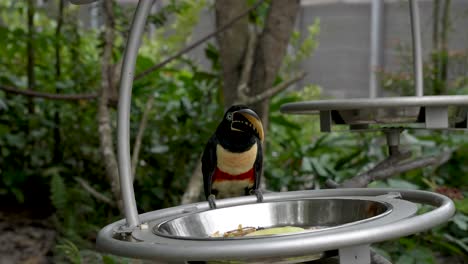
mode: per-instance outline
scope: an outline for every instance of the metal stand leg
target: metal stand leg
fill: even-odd
[[[348,247],[339,249],[339,256],[340,264],[369,264],[371,263],[370,252],[370,245],[358,245],[356,246]]]
[[[140,0],[136,9],[133,20],[124,55],[121,73],[120,87],[119,91],[120,93],[118,111],[117,135],[119,143],[118,146],[118,161],[124,211],[127,222],[127,227],[137,227],[140,223],[135,198],[133,186],[133,178],[131,174],[130,153],[130,110],[132,86],[137,55],[145,23],[154,0]]]

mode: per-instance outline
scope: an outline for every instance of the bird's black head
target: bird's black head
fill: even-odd
[[[218,128],[217,133],[225,137],[251,137],[253,136],[257,138],[262,142],[264,138],[264,132],[263,127],[261,121],[259,117],[254,111],[243,105],[232,105],[226,112]]]

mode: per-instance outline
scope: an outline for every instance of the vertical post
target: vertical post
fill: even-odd
[[[370,245],[356,245],[358,246],[353,246],[339,249],[339,257],[340,263],[347,264],[370,264],[371,262],[370,251]]]
[[[331,112],[330,110],[326,110],[324,111],[320,111],[320,128],[321,132],[331,132],[332,119]]]
[[[448,114],[448,107],[446,106],[433,106],[431,107],[425,107],[425,122],[426,128],[447,128],[449,127]]]
[[[421,43],[421,35],[419,14],[419,10],[417,0],[410,0],[409,5],[410,3],[410,10],[411,28],[412,36],[413,58],[414,68],[415,90],[415,96],[423,96],[424,92],[423,91],[423,73]]]
[[[369,71],[370,75],[369,80],[369,98],[375,98],[379,96],[380,80],[380,73],[378,72],[382,67],[382,50],[383,20],[383,16],[384,4],[383,0],[375,0],[371,2],[371,16],[370,49],[370,67]]]
[[[154,0],[140,0],[134,15],[124,55],[121,73],[118,110],[118,125],[117,129],[118,147],[118,158],[120,181],[124,210],[127,222],[127,227],[132,228],[138,226],[140,222],[136,205],[131,172],[130,151],[130,138],[129,134],[130,128],[130,112],[132,89],[136,60],[141,38],[146,20]]]

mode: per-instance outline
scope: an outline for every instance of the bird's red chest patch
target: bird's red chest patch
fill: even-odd
[[[227,181],[234,180],[248,180],[252,183],[254,182],[255,178],[254,172],[254,168],[251,169],[244,173],[239,174],[237,175],[233,175],[222,171],[218,168],[216,168],[213,177],[213,182]]]

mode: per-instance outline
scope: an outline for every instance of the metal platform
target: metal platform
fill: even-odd
[[[454,96],[437,96],[370,98],[309,101],[289,103],[281,106],[281,112],[288,114],[320,114],[320,124],[322,132],[331,132],[333,124],[340,125],[347,125],[353,130],[370,129],[372,125],[381,126],[396,126],[412,128],[441,129],[467,129],[467,116],[466,107],[468,107],[468,96],[464,95],[458,95]]]
[[[219,209],[210,210],[207,202],[179,206],[143,214],[138,217],[144,223],[136,228],[127,236],[121,236],[118,231],[121,227],[125,228],[126,220],[121,220],[103,228],[98,235],[97,248],[103,251],[122,256],[148,259],[173,263],[189,263],[193,261],[230,261],[243,262],[294,263],[319,258],[329,251],[337,250],[341,263],[370,263],[370,244],[397,238],[426,230],[447,221],[456,211],[452,201],[443,195],[423,191],[388,189],[341,189],[339,190],[320,190],[265,194],[264,204],[257,204],[255,196],[250,196],[227,199],[216,201]],[[244,226],[255,225],[270,227],[290,225],[303,226],[320,226],[325,228],[292,234],[257,237],[227,238],[210,237],[214,232],[234,229],[240,224]],[[426,204],[436,207],[431,211],[420,215],[416,214],[418,204]]]

